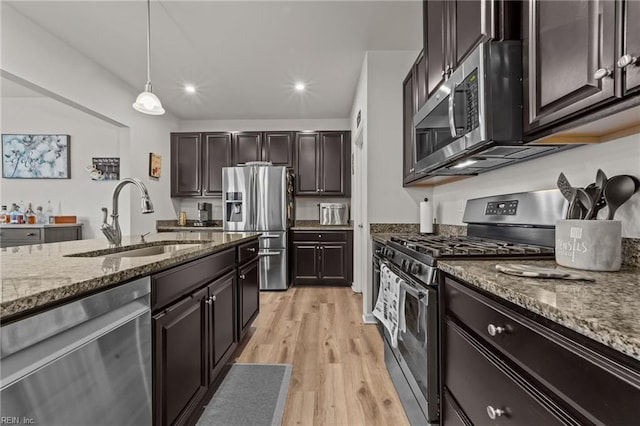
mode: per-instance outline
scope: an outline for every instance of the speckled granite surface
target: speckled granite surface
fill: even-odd
[[[293,227],[289,228],[294,231],[299,230],[353,230],[353,225],[351,221],[348,225],[321,225],[319,220],[296,220]]]
[[[63,223],[61,224],[18,224],[0,224],[0,229],[19,229],[38,228],[42,229],[43,228],[57,228],[72,227],[83,226],[83,223],[75,223],[71,224],[67,223]]]
[[[370,225],[370,233],[373,234],[389,233],[406,234],[411,234],[419,232],[419,224],[407,223],[396,224],[390,223],[374,223]]]
[[[622,263],[631,266],[640,267],[640,239],[636,238],[622,238]]]
[[[593,282],[550,279],[540,279],[517,277],[501,273],[494,268],[497,263],[504,264],[514,263],[534,265],[544,267],[557,267],[554,261],[507,261],[440,260],[438,264],[439,268],[471,284],[496,295],[632,357],[640,361],[640,268],[625,266],[620,272],[587,272],[597,281]]]
[[[175,244],[197,244],[197,246],[164,254],[141,257],[65,257],[74,254],[89,252],[103,253],[111,249],[105,238],[5,248],[0,251],[2,298],[0,302],[0,319],[65,299],[77,297],[86,292],[91,291],[140,276],[144,276],[159,270],[257,238],[261,233],[177,232],[175,233],[158,233],[145,236],[146,243],[139,243],[139,237],[123,237],[122,245],[140,247],[160,245],[164,242]]]
[[[178,225],[177,220],[156,220],[156,232],[170,232],[191,231],[189,230],[200,231],[204,230],[207,231],[223,231],[223,225],[222,220],[214,220],[213,226],[204,227],[200,226],[194,226],[196,220],[187,220],[186,225],[182,226]]]
[[[447,236],[467,236],[467,227],[463,225],[455,225],[439,224],[435,224],[434,230],[438,235]]]

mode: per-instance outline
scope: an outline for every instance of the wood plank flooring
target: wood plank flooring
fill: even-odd
[[[293,363],[292,373],[282,425],[408,425],[407,419],[384,364],[382,341],[375,326],[361,323],[362,297],[347,287],[294,287],[285,292],[260,292],[260,313],[253,324],[251,334],[236,354],[236,362],[253,363]]]

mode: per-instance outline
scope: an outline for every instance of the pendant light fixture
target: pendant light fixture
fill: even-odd
[[[150,73],[150,56],[151,44],[150,37],[151,39],[150,18],[150,0],[147,0],[147,80],[144,91],[137,97],[136,101],[133,105],[133,108],[138,111],[146,114],[155,115],[161,115],[165,113],[161,103],[157,96],[152,93],[152,89]]]

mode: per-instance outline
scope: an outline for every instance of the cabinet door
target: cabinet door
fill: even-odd
[[[319,195],[319,187],[317,179],[320,161],[319,154],[319,144],[320,134],[316,132],[311,133],[296,133],[295,155],[296,161],[295,160],[296,178],[295,182],[296,188],[296,195]]]
[[[349,132],[320,132],[321,163],[319,176],[320,190],[320,195],[327,196],[350,196],[350,143]]]
[[[199,402],[207,388],[207,366],[206,311],[204,307],[207,296],[207,288],[194,293],[189,297],[153,317],[154,349],[154,396],[155,424],[163,425],[183,424],[192,412],[199,407]]]
[[[447,29],[446,21],[447,17],[446,9],[447,1],[441,0],[423,0],[424,26],[424,54],[427,59],[426,67],[427,85],[427,92],[429,96],[440,84],[444,79],[444,73],[447,63],[445,46],[446,38],[445,36]]]
[[[413,123],[414,109],[414,99],[413,68],[403,82],[403,183],[410,183],[414,178],[415,163],[414,152],[414,127]]]
[[[528,9],[525,13],[525,27],[523,44],[525,53],[525,114],[524,121],[526,130],[530,131],[568,117],[614,96],[614,81],[610,76],[596,79],[596,70],[614,70],[614,42],[615,30],[614,2],[603,0],[558,1],[530,0]]]
[[[450,44],[451,54],[454,61],[452,64],[454,67],[461,63],[466,56],[470,53],[482,42],[490,39],[493,35],[493,23],[491,11],[492,4],[499,3],[499,1],[485,0],[458,0],[449,3],[452,19],[450,20],[452,40]]]
[[[290,132],[265,132],[262,148],[262,157],[263,161],[270,161],[276,166],[293,167],[293,145],[293,134]]]
[[[207,305],[210,310],[209,359],[209,383],[212,383],[220,369],[220,362],[235,349],[238,340],[236,331],[237,315],[235,307],[236,305],[236,288],[235,271],[221,278],[208,286],[208,294]]]
[[[415,95],[414,95],[416,104],[415,106],[414,115],[425,104],[427,97],[427,90],[426,59],[423,51],[419,55],[413,70],[414,81],[413,88]]]
[[[318,243],[310,242],[295,242],[293,245],[293,282],[297,284],[313,284],[318,282],[320,277],[319,268],[319,261],[320,251]]]
[[[201,134],[197,133],[173,133],[171,136],[171,196],[175,197],[196,196],[201,195],[202,185],[201,176],[202,178]]]
[[[240,314],[241,319],[240,323],[242,332],[243,335],[245,331],[251,324],[251,322],[255,317],[259,310],[259,271],[258,269],[259,261],[255,260],[239,270],[239,287],[241,311]]]
[[[258,132],[240,132],[233,135],[233,161],[234,165],[242,164],[255,161],[261,161],[262,143],[262,133]]]
[[[348,274],[347,263],[347,242],[342,243],[323,243],[320,247],[320,277],[324,280],[331,282],[339,281],[347,283]]]
[[[623,23],[621,31],[624,42],[622,50],[622,55],[630,55],[631,58],[636,58],[635,63],[628,65],[623,68],[624,87],[623,92],[625,95],[636,90],[640,87],[640,2],[633,0],[625,0],[622,5],[622,21]]]
[[[203,157],[204,161],[203,166],[204,172],[203,195],[208,196],[218,196],[222,194],[222,168],[232,166],[232,133],[205,133],[203,136]]]

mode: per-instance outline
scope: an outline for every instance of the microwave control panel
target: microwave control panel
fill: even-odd
[[[466,130],[471,131],[479,126],[478,83],[477,74],[478,76],[478,70],[476,69],[468,75],[461,85],[464,89],[466,105],[465,104],[466,114]]]
[[[508,201],[492,202],[487,203],[485,211],[485,215],[516,215],[517,212],[518,202],[517,200]]]

